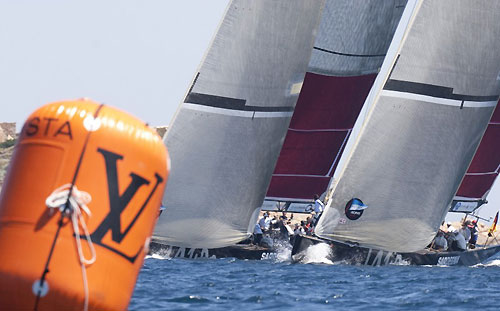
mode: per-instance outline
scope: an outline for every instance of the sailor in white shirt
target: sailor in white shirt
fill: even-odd
[[[314,225],[316,225],[324,209],[324,205],[322,201],[320,200],[318,194],[314,195],[315,204],[314,207],[315,217],[314,215],[315,220]]]
[[[266,212],[261,219],[260,219],[258,224],[259,224],[261,229],[263,232],[267,232],[269,230],[270,226],[271,220],[269,216],[268,212]]]
[[[314,210],[317,215],[323,212],[324,208],[324,203],[320,200],[318,195],[317,194],[313,196],[315,200]]]
[[[258,223],[255,225],[254,232],[254,244],[258,245],[262,239],[263,235],[263,233],[259,224]]]

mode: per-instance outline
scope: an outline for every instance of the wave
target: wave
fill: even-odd
[[[481,263],[474,266],[472,267],[500,267],[500,259],[494,259],[485,263]]]
[[[172,258],[168,256],[163,256],[159,254],[155,253],[154,253],[150,255],[146,255],[145,259],[152,259],[165,260],[169,260]]]

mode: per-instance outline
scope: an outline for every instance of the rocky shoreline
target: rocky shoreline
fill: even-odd
[[[11,147],[4,148],[0,148],[0,190],[1,190],[3,183],[3,181],[7,172],[7,169],[14,150],[14,146],[9,146]]]

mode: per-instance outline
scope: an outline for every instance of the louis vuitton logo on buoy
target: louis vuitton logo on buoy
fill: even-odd
[[[151,181],[131,171],[130,176],[132,180],[122,194],[119,193],[117,164],[118,160],[122,160],[123,156],[98,147],[97,152],[101,153],[105,161],[108,190],[110,211],[91,235],[92,241],[125,258],[133,264],[142,249],[142,245],[135,254],[131,256],[126,254],[122,251],[104,243],[102,240],[108,231],[111,231],[111,237],[114,242],[120,244],[132,228],[145,208],[158,187],[163,182],[163,178],[157,173],[155,173],[156,182],[154,186],[131,222],[130,222],[122,232],[121,215],[137,192],[143,186],[147,186]]]

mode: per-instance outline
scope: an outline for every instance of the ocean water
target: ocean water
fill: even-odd
[[[315,258],[309,258],[309,264],[292,263],[286,258],[259,261],[241,260],[231,258],[190,260],[184,259],[170,259],[155,255],[147,257],[138,279],[129,309],[134,310],[332,310],[489,310],[500,310],[500,256],[496,256],[483,264],[472,267],[406,266],[385,266],[381,267],[353,266],[329,262],[323,259],[323,255],[320,251]]]

